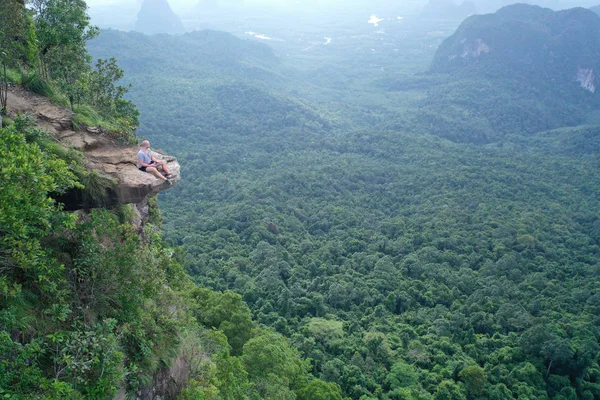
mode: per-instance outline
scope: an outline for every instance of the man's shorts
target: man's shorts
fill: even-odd
[[[139,170],[143,172],[147,172],[146,169],[146,167],[144,166],[140,166],[142,167],[138,167]]]

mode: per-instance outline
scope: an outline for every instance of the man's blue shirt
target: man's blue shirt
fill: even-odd
[[[148,164],[152,163],[152,157],[151,152],[150,150],[144,151],[142,148],[138,153],[138,161],[137,166],[138,168],[142,167],[141,162]]]

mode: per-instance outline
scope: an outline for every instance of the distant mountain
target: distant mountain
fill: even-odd
[[[137,16],[137,20],[135,26],[135,31],[136,31],[148,34],[167,33],[172,34],[184,33],[185,30],[180,18],[172,10],[167,0],[144,0]]]
[[[167,70],[174,68],[185,73],[186,77],[195,80],[203,78],[227,75],[263,79],[272,82],[273,75],[266,75],[266,79],[261,77],[268,73],[266,69],[277,64],[278,60],[273,50],[264,43],[241,39],[229,33],[209,30],[195,31],[176,36],[161,35],[149,37],[136,32],[123,32],[112,30],[102,30],[99,36],[88,42],[88,49],[94,58],[107,58],[113,56],[118,59],[120,65],[130,77],[148,73],[152,70]],[[181,48],[187,50],[182,53]]]
[[[596,5],[598,6],[594,6],[589,9],[594,12],[595,12],[595,13],[600,15],[600,5]]]
[[[425,7],[421,15],[422,17],[427,18],[457,19],[461,20],[468,16],[476,13],[476,9],[475,4],[471,1],[467,0],[458,5],[455,4],[453,0],[429,0],[429,3]]]
[[[287,77],[279,72],[280,61],[274,51],[264,43],[241,39],[229,33],[208,30],[196,31],[179,35],[145,35],[135,32],[122,32],[111,30],[103,30],[98,37],[88,42],[88,49],[94,59],[115,56],[126,75],[126,83],[132,83],[136,90],[131,96],[144,116],[138,132],[142,135],[161,135],[168,131],[174,136],[183,137],[194,135],[257,135],[261,133],[308,129],[312,132],[319,133],[327,132],[329,123],[311,105],[286,94],[283,88],[288,82]],[[172,129],[175,120],[178,129]]]
[[[464,21],[454,34],[443,42],[436,53],[430,71],[476,76],[526,78],[528,82],[557,87],[573,87],[577,85],[592,93],[596,90],[600,68],[600,16],[586,9],[578,8],[555,12],[549,9],[521,4],[517,4],[503,8],[494,14],[474,16]]]
[[[560,9],[569,8],[569,6],[564,4],[561,0],[474,0],[477,8],[478,13],[482,14],[485,13],[492,13],[497,11],[502,8],[516,3],[520,3],[533,5],[537,5],[543,7],[554,9]]]
[[[453,35],[441,44],[430,67],[430,77],[437,76],[440,83],[432,86],[427,104],[423,109],[423,119],[432,125],[431,131],[454,140],[484,142],[500,140],[505,134],[514,133],[518,134],[538,132],[565,126],[574,126],[585,122],[589,115],[600,110],[599,72],[600,68],[600,16],[584,8],[554,11],[536,6],[518,4],[505,7],[493,14],[472,16],[464,21]],[[453,117],[447,120],[439,119],[442,112]],[[478,129],[473,129],[476,120]]]

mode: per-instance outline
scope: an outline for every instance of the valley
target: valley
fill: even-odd
[[[422,24],[381,14],[378,28],[367,23],[369,15],[352,20],[290,24],[280,22],[241,24],[234,33],[202,31],[171,37],[105,31],[88,46],[94,57],[117,56],[133,88],[129,94],[142,112],[139,134],[178,157],[184,180],[159,198],[165,222],[165,241],[186,251],[189,272],[201,287],[240,294],[258,322],[283,333],[311,364],[313,376],[338,384],[350,399],[549,399],[594,398],[600,395],[598,366],[600,250],[600,183],[598,96],[582,89],[573,78],[561,93],[512,73],[431,71],[439,47],[458,27],[456,22]]]

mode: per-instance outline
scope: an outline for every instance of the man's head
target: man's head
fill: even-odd
[[[150,142],[147,140],[143,140],[140,145],[140,147],[146,149],[150,148]]]

